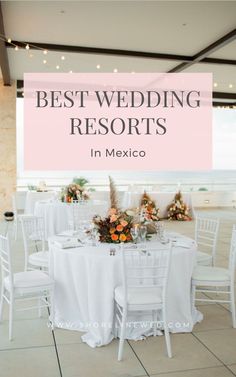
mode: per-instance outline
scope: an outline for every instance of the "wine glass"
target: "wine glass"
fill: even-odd
[[[140,226],[140,237],[142,242],[144,242],[146,239],[147,231],[147,227],[145,225],[141,225],[143,226]]]
[[[131,235],[134,243],[138,243],[137,242],[139,235],[138,227],[136,225],[134,228],[133,226],[130,230]]]

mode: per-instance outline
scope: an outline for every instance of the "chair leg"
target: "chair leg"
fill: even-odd
[[[1,291],[0,304],[0,322],[2,321],[3,309],[4,300],[3,296],[4,292],[4,286],[2,283],[1,287]]]
[[[153,336],[157,336],[157,315],[156,311],[152,311],[152,315],[153,327]]]
[[[166,317],[166,312],[164,307],[163,314],[163,320],[164,328],[165,338],[166,344],[167,354],[169,358],[172,358],[172,354],[170,338],[169,329]]]
[[[121,361],[123,357],[123,351],[125,335],[126,330],[126,326],[127,310],[123,308],[122,319],[121,325],[120,338],[119,342],[118,357],[118,361]]]
[[[231,284],[230,291],[230,302],[231,300],[230,305],[231,309],[232,319],[233,328],[236,328],[236,321],[235,314],[236,316],[235,309],[235,303],[234,288],[234,284]]]
[[[9,313],[9,340],[12,340],[13,330],[13,317],[14,303],[14,299],[12,295],[10,296]]]
[[[38,302],[38,315],[40,319],[42,316],[41,304],[41,300],[39,297]]]
[[[54,330],[54,289],[52,289],[52,291],[50,293],[50,317],[51,329]]]

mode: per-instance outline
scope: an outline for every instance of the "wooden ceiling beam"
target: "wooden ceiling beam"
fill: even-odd
[[[233,30],[211,44],[207,46],[207,47],[200,51],[192,57],[192,61],[188,62],[184,62],[180,64],[168,71],[170,73],[180,72],[193,65],[199,63],[204,59],[205,59],[210,55],[219,49],[230,43],[236,39],[236,29]]]
[[[11,85],[10,72],[9,63],[8,58],[7,51],[4,40],[0,39],[0,66],[1,68],[3,81],[4,85],[9,86]],[[3,16],[2,12],[1,1],[0,2],[0,34],[1,36],[5,36],[4,25]]]
[[[160,53],[140,51],[130,50],[117,49],[94,47],[76,46],[55,44],[39,42],[25,42],[14,40],[13,39],[12,44],[5,42],[6,47],[14,48],[16,44],[19,48],[25,48],[26,43],[29,43],[33,50],[43,49],[60,52],[69,53],[99,54],[100,55],[121,56],[126,57],[143,58],[160,60],[173,61],[180,61],[186,63],[192,63],[194,58],[190,56],[176,54]],[[204,58],[199,63],[232,65],[236,66],[236,60],[230,59]]]

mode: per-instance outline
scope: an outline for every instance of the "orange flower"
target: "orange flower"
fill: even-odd
[[[111,228],[110,230],[110,234],[111,234],[115,233],[116,229],[115,228]]]
[[[119,240],[123,242],[127,239],[126,235],[122,233],[121,235],[120,233]]]
[[[126,237],[126,240],[128,241],[132,240],[130,239],[132,238],[130,234],[129,233]]]
[[[125,220],[121,220],[120,223],[123,227],[127,226],[128,224],[129,223]]]
[[[115,222],[117,219],[118,218],[117,215],[113,214],[114,215],[111,215],[110,219],[110,223],[113,222]]]
[[[123,230],[123,226],[121,225],[117,225],[116,230],[120,232],[124,231]]]
[[[118,239],[118,235],[117,234],[113,234],[112,233],[111,238],[113,241],[117,241]]]

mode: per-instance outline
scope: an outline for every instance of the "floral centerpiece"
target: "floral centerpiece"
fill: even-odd
[[[145,192],[144,193],[142,196],[140,203],[140,220],[143,224],[144,223],[161,220],[160,219],[159,214],[159,209],[156,205],[154,200],[152,200],[150,196]]]
[[[123,212],[118,210],[115,208],[111,208],[107,217],[102,219],[99,215],[94,217],[93,221],[98,231],[99,235],[100,242],[111,243],[130,242],[132,241],[132,237],[130,232],[133,224],[133,217],[131,212],[127,211]]]
[[[80,186],[80,185],[73,183],[71,184],[70,184],[65,188],[64,193],[62,197],[62,201],[71,202],[75,201],[86,200],[90,199],[90,198],[87,191],[86,192],[85,188]]]
[[[191,220],[191,216],[189,214],[189,210],[188,206],[184,203],[182,195],[183,194],[179,191],[175,196],[173,202],[167,207],[167,211],[168,219],[172,220],[185,221],[189,221]]]

